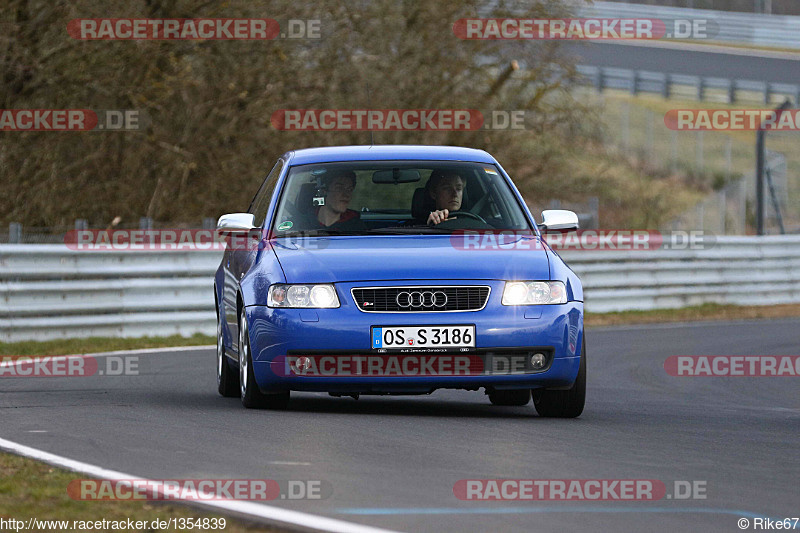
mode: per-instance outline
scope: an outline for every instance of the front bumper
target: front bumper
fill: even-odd
[[[501,302],[503,282],[440,281],[427,282],[442,285],[490,285],[492,289],[486,306],[481,311],[440,313],[364,313],[357,308],[351,296],[350,289],[365,283],[336,283],[341,306],[336,309],[279,309],[262,306],[246,306],[255,379],[264,393],[288,390],[346,393],[426,393],[438,388],[481,388],[508,389],[570,386],[578,374],[583,330],[583,303],[575,301],[560,305],[534,306],[503,306]],[[475,349],[465,353],[458,350],[449,350],[442,354],[466,355],[485,363],[484,372],[468,375],[429,375],[375,376],[359,375],[311,376],[286,373],[286,356],[313,355],[350,356],[373,355],[380,352],[371,349],[371,326],[427,325],[456,325],[475,324]],[[541,350],[548,354],[548,363],[544,370],[534,371],[530,369],[507,373],[493,365],[494,358],[510,354],[526,354]],[[373,283],[369,285],[397,286],[398,282]]]

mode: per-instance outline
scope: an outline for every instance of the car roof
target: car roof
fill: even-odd
[[[395,160],[465,161],[491,164],[496,162],[492,156],[483,150],[451,146],[395,145],[365,145],[363,146],[338,146],[302,149],[288,152],[284,155],[284,159],[291,159],[291,165],[297,165],[330,162],[351,161]]]

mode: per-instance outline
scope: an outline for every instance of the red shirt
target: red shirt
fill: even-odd
[[[354,218],[357,218],[360,214],[356,211],[351,209],[347,209],[340,217],[340,218],[330,226],[340,223],[345,222]],[[325,227],[319,220],[318,216],[321,206],[317,206],[316,211],[315,209],[316,221],[319,223],[320,227]]]

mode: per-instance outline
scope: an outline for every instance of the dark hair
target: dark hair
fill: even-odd
[[[466,184],[466,180],[456,170],[450,169],[435,169],[431,174],[427,183],[425,187],[429,190],[433,190],[438,184],[442,180],[447,177],[451,176],[455,176],[459,178],[462,182]]]
[[[332,169],[325,174],[323,178],[323,182],[325,186],[329,186],[335,179],[343,177],[348,178],[352,181],[353,186],[357,185],[356,184],[356,176],[355,172],[351,170],[339,169]]]

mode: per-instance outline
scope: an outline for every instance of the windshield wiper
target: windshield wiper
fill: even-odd
[[[360,232],[338,230],[339,229],[323,228],[320,229],[314,229],[298,231],[277,233],[273,234],[273,238],[298,237],[311,237],[333,235],[358,235]]]
[[[438,234],[443,233],[452,233],[453,230],[448,228],[438,228],[434,226],[421,225],[419,226],[395,227],[374,228],[367,230],[369,233],[390,234],[402,235],[434,233]]]

